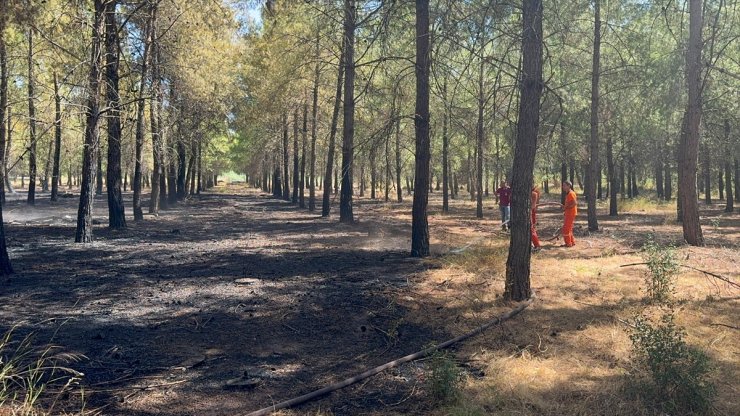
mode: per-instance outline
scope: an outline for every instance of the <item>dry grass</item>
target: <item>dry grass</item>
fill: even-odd
[[[646,237],[639,224],[647,222],[659,241],[676,242],[676,225],[660,220],[671,211],[646,201],[633,201],[633,208],[648,213],[649,218],[626,216],[625,222],[636,226],[611,226],[614,232],[578,237],[578,250],[560,248],[549,242],[532,260],[532,285],[538,296],[536,303],[515,320],[461,345],[457,352],[458,360],[483,370],[485,377],[468,377],[463,388],[463,398],[458,404],[437,409],[435,415],[653,415],[659,412],[646,406],[630,376],[633,371],[628,326],[630,320],[646,307],[644,287],[645,266],[620,267],[625,264],[642,262],[638,247]],[[417,292],[432,305],[444,306],[421,308],[418,320],[446,327],[457,335],[510,308],[501,301],[508,238],[501,234],[479,241],[469,231],[455,236],[448,226],[444,239],[463,244],[464,250],[452,250],[438,259],[439,267],[417,278]],[[740,377],[740,334],[737,329],[738,291],[730,286],[698,272],[682,268],[676,278],[677,300],[677,323],[687,329],[686,342],[707,351],[715,368],[711,378],[718,389],[713,411],[717,415],[740,415],[737,381]],[[676,253],[682,263],[738,280],[737,248],[720,245],[703,248],[679,246]],[[738,232],[739,219],[735,216],[722,231],[731,235]],[[440,226],[449,220],[434,218]],[[495,227],[495,220],[485,223]]]

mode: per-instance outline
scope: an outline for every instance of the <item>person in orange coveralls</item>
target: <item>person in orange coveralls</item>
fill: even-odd
[[[562,233],[564,241],[566,247],[571,247],[575,245],[575,242],[573,234],[573,229],[574,223],[577,213],[577,199],[576,194],[570,181],[565,181],[562,185],[562,190],[567,193],[563,206],[564,216],[564,223],[562,229]]]
[[[533,186],[531,193],[531,235],[532,251],[535,253],[540,250],[540,242],[537,234],[536,227],[536,218],[537,208],[539,201],[540,194],[536,186]]]

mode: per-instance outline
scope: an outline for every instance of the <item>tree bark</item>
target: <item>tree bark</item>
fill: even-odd
[[[283,199],[290,202],[290,193],[289,170],[289,137],[288,116],[287,111],[284,111],[282,118],[282,139],[283,161]]]
[[[411,257],[426,257],[430,255],[429,240],[429,231],[427,214],[429,181],[430,157],[430,121],[429,98],[429,87],[431,40],[429,25],[429,0],[416,0],[416,62],[415,66],[416,82],[416,98],[414,122],[415,126],[415,172],[412,219]]]
[[[664,198],[666,201],[670,201],[672,197],[672,177],[671,166],[670,161],[666,160],[664,164],[664,176],[663,174],[664,182]]]
[[[712,204],[711,189],[711,167],[709,150],[708,146],[704,146],[703,150],[704,162],[703,166],[704,170],[703,174],[704,184],[703,188],[705,195],[705,203],[708,205]]]
[[[55,132],[54,137],[54,146],[53,161],[52,174],[51,193],[50,200],[55,202],[58,198],[58,191],[60,179],[61,146],[62,133],[61,106],[61,97],[59,91],[59,86],[56,71],[53,74],[54,93],[55,105],[55,117],[54,128]],[[5,143],[0,143],[1,148]]]
[[[480,62],[478,82],[478,117],[476,129],[476,217],[482,220],[483,216],[483,152],[484,130],[484,110],[485,98],[483,89],[484,85],[484,76],[485,60],[481,58]]]
[[[514,163],[517,168],[513,170],[512,185],[511,237],[506,269],[506,278],[504,299],[520,301],[531,297],[530,276],[531,217],[530,212],[532,183],[538,133],[540,100],[543,88],[542,73],[542,0],[525,0],[523,6],[522,67],[519,118],[517,126],[517,140],[514,156]]]
[[[140,221],[144,219],[143,214],[141,198],[142,188],[142,158],[144,142],[144,119],[145,105],[144,94],[150,57],[152,41],[152,24],[155,14],[156,2],[150,5],[144,36],[144,47],[142,59],[139,88],[138,92],[136,126],[135,137],[135,162],[133,184],[133,201],[134,221]]]
[[[121,184],[121,118],[119,88],[119,57],[118,52],[120,48],[118,32],[118,25],[116,19],[116,7],[119,0],[108,0],[105,7],[105,39],[106,59],[105,82],[108,111],[107,118],[108,147],[107,154],[107,176],[106,183],[108,200],[109,222],[109,227],[113,229],[121,229],[126,227],[125,212]]]
[[[683,235],[687,243],[694,246],[704,246],[704,240],[700,224],[696,190],[697,155],[699,140],[699,131],[702,109],[701,85],[702,23],[702,0],[689,0],[689,7],[690,20],[689,25],[689,39],[686,57],[687,69],[688,99],[686,118],[686,134],[682,134],[679,152],[679,196],[681,200]]]
[[[353,192],[353,158],[354,136],[354,114],[355,110],[354,89],[355,76],[354,45],[356,18],[356,7],[355,0],[344,0],[344,18],[345,68],[343,114],[343,135],[341,172],[342,182],[340,200],[340,223],[354,223],[352,200]]]
[[[160,193],[161,189],[160,184],[163,173],[162,148],[161,143],[160,114],[162,99],[159,55],[158,50],[159,46],[157,40],[157,8],[153,7],[151,14],[151,37],[152,41],[150,45],[151,81],[151,92],[152,98],[150,104],[150,125],[152,137],[153,160],[153,164],[149,213],[158,215],[160,207]]]
[[[6,109],[8,98],[8,81],[7,58],[5,39],[5,29],[8,15],[4,12],[0,14],[0,162],[3,169],[3,179],[7,181],[6,160],[6,156],[5,146],[6,142],[5,127]],[[13,273],[13,269],[8,254],[4,229],[4,223],[2,215],[2,206],[5,195],[2,181],[0,181],[0,195],[3,199],[0,202],[0,276],[8,276]],[[0,10],[7,10],[7,0],[0,0]]]
[[[298,134],[299,135],[299,124],[298,108],[294,109],[293,122],[293,184],[292,197],[291,201],[295,204],[298,203],[298,196],[300,180],[299,163]]]
[[[317,128],[318,96],[320,77],[320,31],[318,27],[317,29],[315,47],[315,60],[314,79],[312,101],[312,122],[310,156],[309,179],[308,177],[309,195],[308,208],[312,213],[315,209],[315,176],[316,154]]]
[[[609,216],[613,217],[618,215],[618,198],[617,200],[618,186],[614,162],[613,151],[613,143],[611,134],[607,134],[607,140],[606,145],[607,149],[607,172],[609,188]]]
[[[395,124],[395,182],[397,198],[397,202],[403,202],[403,196],[401,176],[402,176],[401,150],[400,143],[400,117],[398,117]]]
[[[599,231],[596,209],[597,200],[596,195],[596,177],[598,173],[598,165],[599,159],[598,146],[599,142],[598,127],[599,119],[598,115],[599,109],[599,81],[601,30],[600,11],[600,0],[594,0],[594,38],[592,62],[591,108],[590,123],[589,162],[586,177],[586,189],[587,209],[588,227],[589,231]]]
[[[726,191],[726,203],[725,212],[732,213],[734,210],[734,200],[732,178],[732,167],[729,156],[726,156],[725,165],[724,167]],[[729,120],[725,119],[724,124],[725,141],[726,145],[731,147],[732,143],[730,141],[730,124]],[[737,186],[737,183],[734,184]]]
[[[740,163],[738,163],[738,159],[734,157],[734,201],[736,202],[740,202]]]
[[[28,149],[29,159],[29,176],[27,202],[30,205],[35,205],[36,178],[37,172],[37,147],[36,122],[35,99],[35,81],[33,55],[33,29],[29,29],[28,34],[28,78],[27,82],[28,94],[29,122],[29,145]]]
[[[101,39],[105,30],[104,7],[104,0],[94,0],[94,6],[95,10],[92,31],[91,62],[88,83],[88,95],[86,113],[86,123],[82,171],[82,180],[75,238],[75,243],[89,243],[93,241],[92,209],[93,205],[93,184],[95,180],[95,159],[98,153],[99,141],[100,104],[99,99],[102,71],[102,60]]]
[[[447,97],[447,77],[445,76],[443,83],[443,95],[442,99],[443,103],[443,123],[442,138],[443,142],[442,157],[442,165],[443,173],[442,182],[443,202],[442,211],[445,213],[449,212],[449,146],[448,127],[449,121]]]
[[[300,172],[299,202],[299,208],[306,208],[305,199],[306,171],[306,154],[307,138],[308,106],[307,102],[304,102],[303,109],[302,143],[301,153]]]
[[[330,199],[332,188],[332,178],[333,170],[335,159],[336,134],[340,109],[341,103],[344,68],[345,67],[344,60],[345,42],[343,39],[340,54],[340,58],[337,71],[337,78],[334,105],[332,115],[328,146],[327,151],[327,162],[325,171],[322,204],[322,217],[327,217],[330,212]]]

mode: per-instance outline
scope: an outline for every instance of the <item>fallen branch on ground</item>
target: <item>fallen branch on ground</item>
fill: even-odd
[[[430,347],[379,366],[355,376],[307,394],[249,413],[247,416],[261,416],[268,415],[278,410],[294,406],[314,399],[334,391],[348,386],[370,377],[395,366],[427,356],[438,350],[440,350],[479,334],[493,326],[499,325],[517,315],[533,303],[535,297],[533,293],[531,298],[521,304],[514,309],[478,327],[472,331],[447,341],[435,346]]]
[[[703,270],[687,265],[679,264],[679,266],[703,273],[725,282],[737,288],[740,288],[740,284],[734,282],[729,279],[717,274]],[[620,265],[620,267],[626,267],[640,265],[647,265],[647,262],[640,262],[638,263],[632,263],[628,264]]]

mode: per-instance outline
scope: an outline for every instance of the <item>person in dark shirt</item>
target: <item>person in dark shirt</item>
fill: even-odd
[[[512,191],[507,182],[506,181],[502,181],[499,188],[495,191],[496,199],[500,209],[501,215],[501,222],[502,230],[509,230],[510,226],[510,213],[511,197]]]

